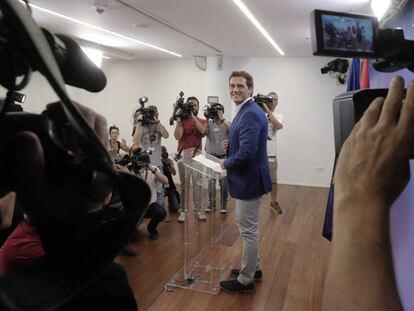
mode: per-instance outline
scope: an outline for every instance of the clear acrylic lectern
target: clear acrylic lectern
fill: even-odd
[[[217,158],[204,154],[191,159],[183,159],[180,164],[184,165],[185,169],[185,210],[186,215],[184,225],[184,242],[183,246],[184,258],[183,266],[165,286],[166,290],[170,290],[174,288],[181,288],[200,291],[215,294],[219,292],[219,283],[222,279],[224,275],[228,275],[227,267],[229,263],[224,262],[223,257],[224,248],[227,248],[223,244],[223,216],[217,210],[207,214],[207,220],[203,221],[198,219],[197,215],[198,207],[194,208],[193,202],[200,202],[203,209],[208,206],[208,195],[207,190],[209,181],[212,180],[218,181],[226,176],[226,171],[221,170]],[[193,200],[194,195],[199,195],[200,200]],[[193,187],[193,182],[197,184]],[[193,188],[196,192],[200,193],[194,193]]]

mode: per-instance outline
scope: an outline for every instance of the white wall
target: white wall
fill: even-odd
[[[205,105],[208,95],[219,96],[220,102],[224,104],[226,118],[230,118],[233,107],[227,92],[228,76],[232,70],[246,70],[251,73],[255,81],[255,92],[265,93],[275,90],[279,95],[278,112],[285,116],[285,128],[278,133],[279,173],[280,183],[303,185],[324,186],[329,185],[334,156],[333,124],[332,115],[332,99],[345,90],[344,86],[338,86],[335,80],[325,75],[320,75],[320,68],[327,63],[329,59],[316,57],[302,58],[224,58],[222,70],[217,70],[216,58],[208,58],[208,69],[204,72],[195,67],[192,59],[132,61],[107,61],[102,65],[108,80],[108,85],[102,92],[95,94],[69,87],[69,94],[76,100],[95,109],[106,117],[109,125],[116,124],[120,127],[121,136],[131,141],[131,117],[133,109],[138,105],[138,97],[149,96],[149,103],[158,106],[161,121],[170,132],[170,138],[164,142],[171,155],[176,149],[177,144],[173,136],[173,127],[169,126],[168,121],[172,111],[172,106],[181,90],[188,96],[193,95],[200,99],[200,108]],[[56,97],[41,76],[35,75],[31,85],[24,91],[28,96],[26,106],[27,111],[41,111],[45,102],[54,101]],[[323,168],[325,172],[316,172],[317,167]]]

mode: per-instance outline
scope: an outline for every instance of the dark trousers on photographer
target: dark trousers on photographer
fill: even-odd
[[[166,216],[166,212],[163,206],[160,205],[156,202],[152,202],[149,206],[147,211],[144,217],[146,218],[150,218],[151,219],[149,223],[148,224],[147,229],[150,235],[150,238],[153,238],[158,237],[158,233],[157,229],[156,229],[158,225]]]
[[[180,208],[180,196],[176,189],[166,188],[164,189],[165,193],[166,198],[167,196],[168,202],[168,206],[170,211],[173,212],[178,212]]]

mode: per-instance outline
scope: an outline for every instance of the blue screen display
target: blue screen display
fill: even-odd
[[[358,52],[373,53],[374,51],[374,30],[372,21],[368,19],[331,15],[323,15],[322,16],[323,38],[324,48],[330,50]]]

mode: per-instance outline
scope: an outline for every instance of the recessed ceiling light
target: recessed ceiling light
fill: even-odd
[[[278,52],[280,55],[284,56],[285,54],[283,51],[265,29],[254,16],[241,0],[233,0],[233,1],[245,15],[253,24],[260,32],[271,44]]]
[[[381,20],[387,11],[391,4],[391,0],[371,0],[371,7],[375,16],[379,19],[377,20]]]
[[[79,20],[53,11],[30,3],[28,4],[33,8],[46,13],[65,19],[70,21],[87,27],[93,29],[109,34],[115,36],[122,38],[126,40],[130,41],[164,52],[178,57],[182,57],[182,55],[154,45],[123,35],[119,33],[102,28],[85,22]],[[23,3],[24,3],[22,0],[18,0]]]

